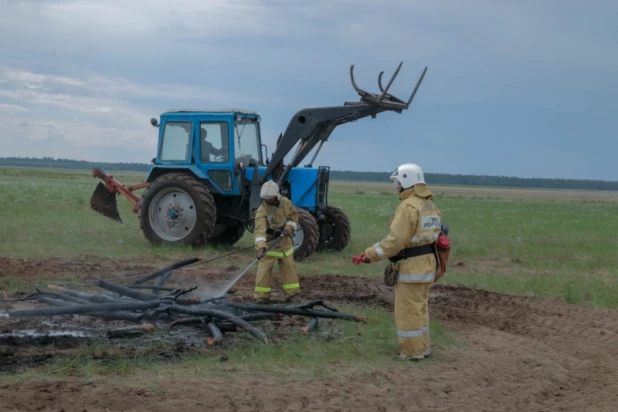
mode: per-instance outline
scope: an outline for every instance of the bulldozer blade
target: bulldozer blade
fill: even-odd
[[[117,206],[116,193],[110,192],[103,183],[99,182],[90,200],[90,205],[93,210],[119,223],[123,223],[120,217]]]

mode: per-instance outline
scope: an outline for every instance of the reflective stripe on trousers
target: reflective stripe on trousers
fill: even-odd
[[[419,330],[414,330],[404,331],[398,330],[396,334],[400,337],[407,338],[419,337],[423,335],[424,333],[428,333],[429,331],[429,326],[426,326]]]
[[[398,276],[398,280],[404,281],[419,282],[433,282],[435,278],[435,273],[430,273],[428,274],[399,274]]]
[[[293,246],[292,248],[284,252],[268,251],[266,254],[266,255],[278,258],[282,258],[293,255],[294,250]]]

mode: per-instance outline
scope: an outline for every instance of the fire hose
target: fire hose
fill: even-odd
[[[251,267],[265,256],[267,252],[279,244],[280,240],[289,234],[284,232],[277,238],[268,246],[264,249],[262,253],[258,255],[256,259],[252,262],[241,272],[237,275],[236,280],[223,290],[222,293],[223,294],[227,293],[234,285],[240,279],[248,272]]]

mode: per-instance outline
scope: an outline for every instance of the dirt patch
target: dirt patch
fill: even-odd
[[[56,278],[64,276],[70,276],[79,275],[79,278],[87,278],[91,275],[96,275],[96,279],[103,274],[118,275],[138,273],[146,273],[157,268],[156,264],[144,264],[142,259],[132,259],[116,260],[98,256],[82,255],[71,259],[65,258],[53,258],[36,260],[4,257],[0,257],[0,277],[8,276],[27,277],[40,276],[46,278]]]
[[[268,379],[196,382],[186,381],[168,382],[158,391],[107,384],[69,382],[0,384],[0,410],[87,411],[141,410],[164,411],[183,409],[188,412],[209,409],[224,411],[248,411],[261,410],[284,411],[296,410],[447,411],[541,411],[614,411],[618,402],[618,362],[614,356],[618,347],[618,310],[569,305],[550,299],[510,296],[462,287],[435,285],[431,291],[430,311],[447,329],[458,332],[469,346],[441,351],[449,360],[445,362],[430,362],[423,368],[375,370],[371,376],[354,376],[343,382],[289,382],[282,384]],[[392,290],[378,280],[334,275],[304,276],[301,280],[306,299],[320,298],[333,303],[376,304],[389,308],[393,305]],[[177,273],[176,283],[190,285],[208,278],[225,279],[229,274],[184,270]],[[30,356],[33,364],[43,361],[49,352],[36,345],[21,348],[20,356]],[[255,275],[250,273],[236,284],[237,294],[250,299]],[[0,364],[9,363],[12,356],[3,345],[0,349]],[[9,328],[10,319],[0,316],[0,331]],[[74,341],[67,339],[63,351],[70,355]],[[130,270],[155,270],[159,267],[134,267]],[[276,279],[276,297],[280,298],[280,282]],[[26,324],[19,327],[37,328],[36,324]]]

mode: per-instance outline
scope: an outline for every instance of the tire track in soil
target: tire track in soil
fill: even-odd
[[[614,411],[618,402],[618,366],[615,357],[618,346],[618,310],[569,305],[555,300],[504,295],[462,287],[433,285],[430,300],[430,315],[439,318],[445,327],[460,334],[470,346],[438,351],[448,360],[413,369],[389,369],[387,359],[383,369],[374,371],[369,378],[331,382],[290,382],[282,384],[266,379],[248,381],[168,382],[163,395],[143,390],[112,385],[73,382],[4,384],[0,389],[0,410],[101,410],[175,410],[197,411],[206,408],[225,411],[271,410],[276,411],[301,410],[315,411],[320,410],[345,411],[359,410],[446,411],[566,411]],[[301,283],[306,299],[320,298],[333,303],[375,304],[392,309],[393,291],[378,280],[336,275],[301,276]],[[181,271],[175,276],[177,283],[189,286],[197,280],[220,278],[224,275],[189,269]],[[251,298],[255,273],[250,273],[237,283],[238,295]],[[72,262],[52,262],[60,269],[57,273],[70,273]],[[124,267],[115,266],[114,271],[145,269],[136,261]],[[275,274],[275,297],[280,298],[280,282]],[[89,276],[95,276],[99,269],[95,263]],[[80,265],[72,265],[78,273]],[[158,268],[154,265],[145,272]],[[39,262],[37,268],[46,267]]]

